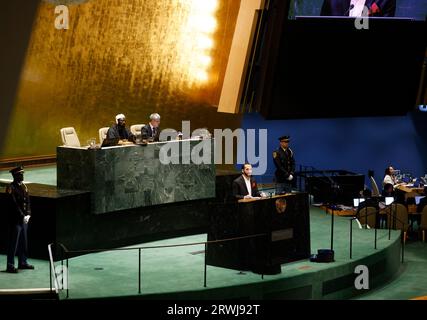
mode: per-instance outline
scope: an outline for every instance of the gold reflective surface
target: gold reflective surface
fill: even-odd
[[[55,29],[55,1],[41,2],[23,72],[16,105],[2,158],[54,154],[56,146],[61,144],[59,128],[73,126],[76,130],[83,146],[89,138],[98,138],[98,128],[112,126],[116,114],[123,113],[127,116],[127,125],[147,123],[149,114],[157,111],[162,117],[161,127],[181,130],[181,120],[191,120],[191,128],[237,128],[240,124],[240,116],[217,113],[217,108],[240,1],[232,0],[90,0],[86,1],[67,1],[69,10],[69,30],[59,30]]]

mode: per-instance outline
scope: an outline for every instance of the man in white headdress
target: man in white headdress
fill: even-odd
[[[125,115],[119,113],[116,117],[116,124],[109,128],[109,129],[107,133],[107,139],[121,139],[119,140],[123,142],[130,141],[135,142],[135,136],[131,133],[129,129],[126,128],[126,120]]]

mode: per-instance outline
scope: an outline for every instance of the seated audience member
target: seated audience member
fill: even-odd
[[[156,113],[154,113],[150,115],[150,122],[141,129],[141,133],[142,139],[146,140],[150,140],[156,142],[160,141],[159,140],[160,132],[160,126],[159,128],[160,122],[160,115]]]
[[[391,166],[390,166],[386,168],[385,171],[383,182],[383,189],[386,184],[390,184],[394,186],[397,184],[397,180],[394,174],[394,168]]]

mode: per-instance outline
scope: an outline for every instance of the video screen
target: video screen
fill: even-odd
[[[407,18],[417,20],[425,20],[427,16],[427,0],[291,0],[289,14],[289,19],[293,19],[298,16],[340,16],[359,17],[363,16],[374,17],[386,17]]]

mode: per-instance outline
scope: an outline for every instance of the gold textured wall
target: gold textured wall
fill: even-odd
[[[116,114],[126,113],[128,125],[147,122],[150,113],[157,112],[162,116],[161,128],[181,128],[181,120],[191,120],[192,129],[199,127],[218,128],[235,128],[240,126],[240,116],[218,113],[217,107],[240,3],[236,0],[216,0],[217,7],[209,9],[214,20],[197,17],[201,2],[207,3],[213,0],[114,0],[60,1],[69,6],[69,30],[57,30],[54,25],[56,16],[54,11],[57,1],[41,1],[32,35],[6,144],[1,158],[5,158],[54,154],[56,146],[61,144],[59,132],[61,127],[74,126],[83,145],[91,137],[98,137],[98,128],[112,125]]]

